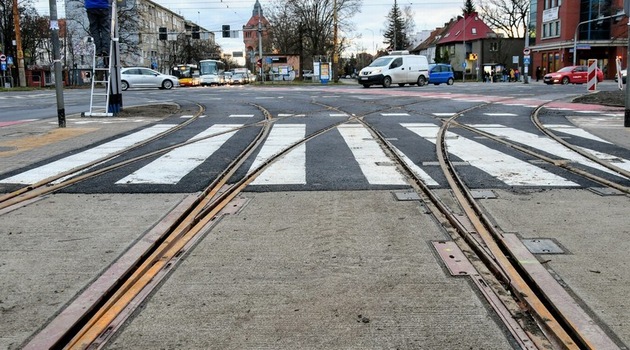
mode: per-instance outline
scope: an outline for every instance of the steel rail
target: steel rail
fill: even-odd
[[[445,135],[448,128],[458,116],[454,116],[444,122],[438,134],[439,147],[436,146],[440,163],[448,177],[449,185],[477,231],[505,271],[509,272],[509,286],[515,290],[515,294],[532,310],[538,321],[561,347],[569,349],[574,348],[596,349],[603,348],[612,349],[617,347],[614,341],[603,330],[599,328],[586,312],[576,303],[570,303],[566,306],[556,306],[562,298],[573,299],[564,289],[555,291],[563,293],[561,297],[545,294],[546,288],[538,285],[536,281],[530,278],[528,270],[510,250],[507,241],[485,214],[455,170],[448,157],[448,153],[445,147],[446,140]],[[551,160],[552,163],[580,174],[589,175],[590,179],[600,180],[598,177],[578,169],[566,166],[565,162]],[[532,114],[537,113],[541,109],[540,105]],[[504,143],[502,139],[495,140]],[[614,186],[618,188],[624,186]]]
[[[179,255],[182,249],[211,223],[221,211],[250,183],[273,163],[294,149],[310,140],[334,129],[341,124],[347,123],[351,120],[345,120],[322,129],[294,143],[261,164],[232,185],[225,188],[224,184],[262,142],[270,130],[271,123],[265,123],[260,136],[249,148],[236,159],[230,171],[226,171],[205,190],[200,198],[187,213],[180,223],[164,240],[131,275],[93,315],[63,349],[83,349],[88,347],[101,337],[106,334],[109,326],[121,313],[143,290],[155,277],[159,273],[165,269],[173,258]]]
[[[191,140],[186,141],[166,147],[132,158],[89,172],[85,172],[90,166],[81,167],[79,170],[73,169],[71,173],[65,176],[69,176],[73,174],[78,174],[77,176],[69,178],[61,182],[53,183],[45,183],[45,181],[55,181],[62,177],[61,175],[41,181],[41,185],[28,190],[21,194],[8,199],[4,202],[0,201],[0,210],[14,206],[26,201],[57,191],[61,189],[116,169],[120,168],[138,161],[168,152],[172,150],[211,138],[239,130],[275,122],[277,120],[266,120],[245,125]]]
[[[582,149],[573,145],[557,135],[543,125],[539,118],[539,113],[542,108],[545,108],[546,103],[542,105],[537,107],[531,115],[531,119],[535,126],[543,133],[557,142],[563,145],[573,151],[585,157],[594,162],[611,170],[629,179],[630,179],[630,171],[621,168],[614,165],[609,162],[606,162],[590,153],[585,151]]]
[[[195,103],[199,110],[190,118],[184,122],[173,127],[165,131],[136,144],[103,157],[53,176],[47,178],[9,193],[0,196],[0,209],[16,204],[18,202],[9,202],[13,198],[17,197],[29,192],[48,185],[51,183],[74,174],[80,173],[99,164],[106,162],[130,151],[137,149],[177,131],[188,125],[198,119],[205,111],[205,107],[199,104]],[[6,204],[8,201],[10,204]]]
[[[227,203],[223,201],[213,200],[222,187],[234,173],[263,141],[270,131],[272,123],[264,123],[258,135],[212,183],[203,191],[198,200],[194,202],[176,227],[169,232],[165,233],[165,238],[140,264],[129,277],[125,279],[115,291],[93,315],[64,347],[64,349],[85,349],[104,333],[113,321],[151,281],[179,252],[189,241],[202,231],[208,220],[199,214],[213,202],[212,209],[220,211]],[[271,121],[271,115],[265,112],[266,121]],[[225,197],[227,191],[220,197]]]
[[[557,341],[567,349],[580,349],[568,333],[533,290],[520,273],[512,264],[505,252],[507,250],[505,246],[500,246],[501,237],[488,228],[488,223],[483,221],[480,208],[476,204],[470,192],[456,172],[449,158],[445,145],[445,134],[451,122],[460,115],[456,115],[444,121],[438,132],[436,144],[436,151],[440,164],[452,191],[467,217],[490,251],[495,261],[507,275],[506,283],[514,290],[514,295],[528,306],[540,325]]]

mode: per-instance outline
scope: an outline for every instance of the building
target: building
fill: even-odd
[[[457,77],[474,80],[481,80],[485,72],[493,74],[504,68],[520,68],[522,63],[520,59],[524,46],[524,40],[520,38],[505,38],[495,32],[479,18],[478,14],[473,12],[457,17],[454,23],[449,23],[440,34],[440,39],[436,42],[435,60],[448,61],[452,65]]]
[[[190,40],[202,40],[212,45],[215,43],[215,34],[201,27],[168,9],[149,0],[138,0],[118,10],[120,46],[119,45],[121,66],[138,66],[151,67],[163,73],[169,73],[173,65],[179,64],[176,52],[180,51],[181,46]],[[68,29],[68,36],[71,43],[68,54],[66,66],[76,70],[80,76],[83,71],[89,70],[92,65],[92,51],[85,39],[88,35],[88,19],[82,2],[71,1],[66,3],[66,13]],[[160,40],[160,28],[166,28],[166,40]],[[192,39],[194,34],[199,35],[199,39]]]
[[[540,66],[544,73],[556,71],[565,66],[576,64],[585,65],[588,59],[596,59],[598,65],[604,73],[604,78],[613,78],[616,71],[615,62],[616,58],[620,57],[624,63],[627,59],[627,19],[623,13],[623,0],[538,0],[532,2],[532,22],[536,23],[535,30],[535,42],[530,46],[533,71]]]
[[[269,22],[264,16],[263,10],[258,0],[256,0],[251,17],[246,24],[242,27],[243,33],[243,41],[246,52],[246,65],[250,66],[252,71],[256,71],[261,67],[256,67],[255,63],[259,56],[258,51],[260,51],[261,38],[265,46],[268,35]]]

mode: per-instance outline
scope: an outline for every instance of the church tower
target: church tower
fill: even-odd
[[[243,26],[243,40],[248,58],[253,51],[257,52],[259,48],[259,22],[261,26],[261,32],[263,41],[268,37],[268,31],[269,23],[264,16],[262,7],[258,0],[256,0],[254,7],[253,6],[252,16],[249,20],[246,25]]]

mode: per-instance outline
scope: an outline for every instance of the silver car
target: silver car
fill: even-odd
[[[163,74],[151,69],[143,67],[129,67],[121,69],[121,89],[125,92],[128,88],[151,87],[162,89],[169,89],[179,86],[179,81],[177,77]]]

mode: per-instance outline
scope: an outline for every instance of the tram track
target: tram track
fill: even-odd
[[[452,190],[460,192],[455,196],[466,213],[468,224],[473,226],[476,232],[471,234],[460,216],[455,215],[407,166],[390,142],[369,124],[364,121],[364,115],[352,115],[346,120],[329,125],[291,145],[265,162],[256,169],[230,185],[226,185],[236,171],[268,135],[273,117],[261,106],[256,106],[265,113],[266,121],[254,124],[263,126],[258,136],[245,149],[200,195],[193,205],[186,211],[186,215],[179,220],[176,228],[170,231],[134,271],[101,305],[94,307],[90,320],[80,322],[86,326],[75,333],[66,344],[57,343],[54,348],[84,348],[97,344],[103,344],[111,335],[109,327],[127,305],[138,302],[137,298],[146,286],[178,256],[192,240],[201,235],[229,204],[260,174],[269,166],[297,147],[345,123],[357,122],[366,126],[413,181],[413,186],[422,196],[442,224],[447,222],[459,233],[451,236],[467,254],[474,250],[481,255],[481,259],[489,264],[488,269],[494,272],[496,282],[486,281],[490,276],[484,273],[483,285],[507,285],[511,290],[515,300],[527,304],[529,309],[536,311],[535,318],[548,335],[552,333],[553,343],[563,348],[590,348],[588,340],[582,339],[579,334],[566,333],[567,324],[556,323],[557,316],[546,310],[545,301],[535,299],[539,293],[535,292],[513,264],[514,257],[505,256],[505,248],[496,243],[501,237],[501,233],[492,230],[492,225],[475,202],[463,182],[458,176],[447,155],[445,133],[450,125],[462,126],[454,120],[464,112],[460,112],[442,123],[436,150],[445,174],[451,173],[449,184]],[[518,327],[513,324],[507,327],[513,330],[516,339],[523,348],[544,348],[547,344],[544,338],[522,324]],[[513,316],[522,310],[515,309],[515,303],[499,311],[504,319],[506,310]],[[337,107],[314,103],[338,111],[343,111]],[[480,104],[464,111],[481,107],[488,104]],[[155,152],[167,152],[169,147]],[[84,175],[98,176],[101,172]],[[123,162],[116,166],[124,166],[129,163]],[[140,159],[156,155],[152,153]],[[86,179],[79,176],[77,182]],[[181,148],[186,143],[175,145]],[[65,334],[64,339],[71,337]]]
[[[571,166],[564,161],[553,160],[541,154],[533,152],[519,145],[454,121],[466,112],[483,107],[484,103],[455,114],[442,122],[435,147],[439,162],[460,209],[464,211],[466,224],[462,224],[462,217],[457,215],[440,200],[405,163],[397,153],[392,144],[373,127],[361,119],[355,119],[364,124],[396,160],[398,164],[420,189],[424,198],[430,200],[435,216],[446,220],[458,230],[459,238],[463,238],[466,244],[454,237],[464,251],[471,246],[478,256],[512,294],[516,300],[525,307],[554,347],[566,349],[588,349],[615,348],[617,344],[599,328],[586,312],[575,302],[560,302],[560,299],[573,299],[564,289],[541,285],[531,276],[536,273],[523,265],[512,251],[511,245],[491,221],[474,198],[470,190],[459,176],[449,157],[447,149],[446,132],[452,124],[477,133],[527,154],[532,155],[596,182],[629,193],[627,187],[607,180],[591,173]],[[506,324],[522,348],[546,348],[548,342],[525,329],[518,329]],[[531,120],[543,133],[548,134],[538,119],[538,114],[544,103],[533,110]],[[592,156],[588,156],[595,162],[625,176],[625,171]],[[577,152],[577,148],[565,142],[559,142],[566,147]],[[494,307],[500,317],[507,309]],[[518,310],[511,309],[512,316],[517,317]],[[544,283],[555,282],[553,278],[547,278]],[[523,337],[523,332],[528,333],[528,337]],[[467,227],[474,227],[473,233]]]

